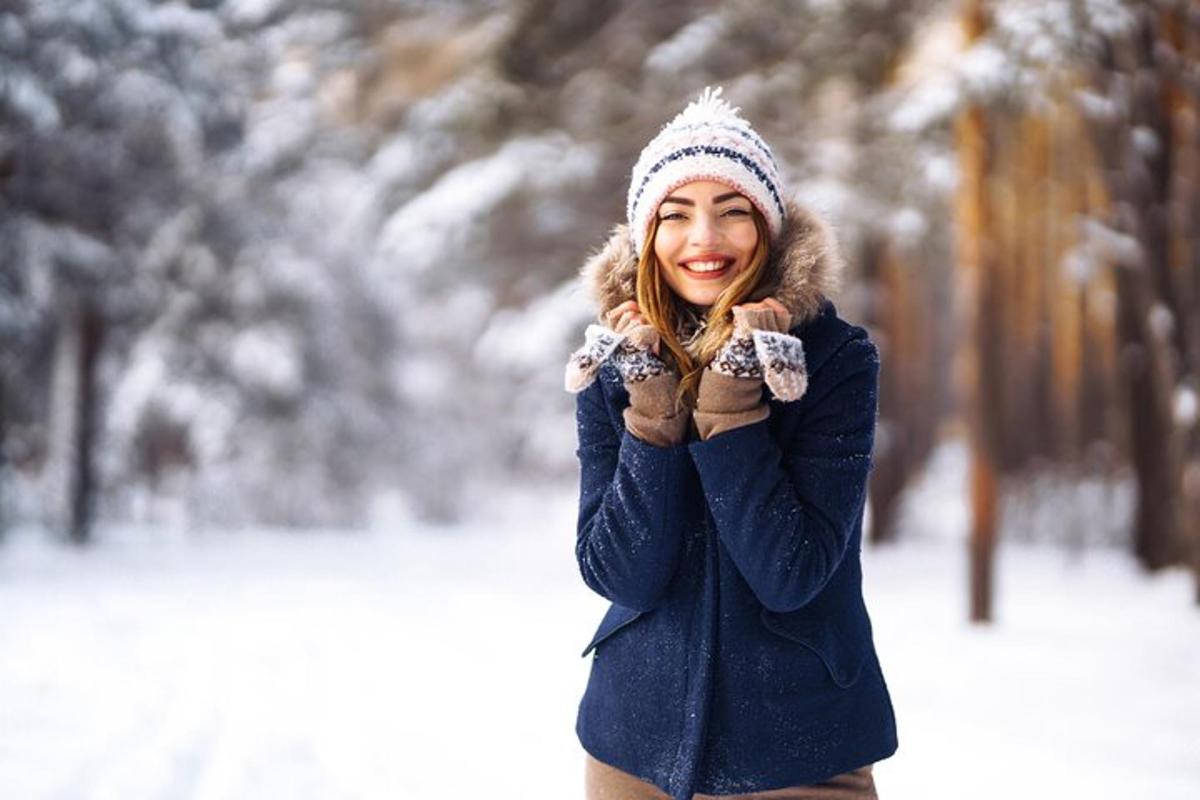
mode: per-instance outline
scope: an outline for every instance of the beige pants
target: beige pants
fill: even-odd
[[[692,800],[713,800],[718,797],[728,800],[878,800],[872,774],[873,765],[868,765],[837,776],[818,785],[780,789],[741,795],[694,795]],[[669,796],[653,785],[596,759],[587,753],[585,773],[586,800],[670,800]]]

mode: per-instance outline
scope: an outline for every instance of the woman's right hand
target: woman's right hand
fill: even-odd
[[[592,323],[585,332],[586,343],[570,356],[565,376],[565,388],[572,393],[579,393],[594,380],[602,363],[611,359],[627,384],[635,384],[670,371],[659,357],[661,339],[656,329],[645,321],[635,301],[629,300],[610,310],[603,317],[604,324]]]

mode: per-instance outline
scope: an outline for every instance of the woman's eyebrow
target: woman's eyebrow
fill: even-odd
[[[720,203],[735,198],[744,198],[744,195],[736,191],[720,195],[714,198],[714,204]],[[673,196],[669,196],[662,201],[663,204],[668,202],[677,203],[688,206],[693,206],[696,204],[692,200],[685,198]]]

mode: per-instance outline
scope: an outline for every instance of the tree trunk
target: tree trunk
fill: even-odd
[[[999,319],[994,218],[987,185],[991,169],[991,146],[985,110],[972,104],[956,120],[956,148],[959,154],[961,180],[956,213],[963,308],[967,314],[961,356],[967,368],[965,389],[971,465],[971,524],[969,554],[970,603],[969,618],[972,622],[990,622],[993,618],[993,577],[997,527],[998,493],[996,459],[998,451],[996,432],[1002,429],[1003,417],[998,383],[1002,348],[997,329]],[[986,21],[981,1],[973,0],[966,9],[967,40],[975,40],[985,31]]]
[[[54,355],[51,397],[51,418],[48,449],[47,523],[74,544],[85,544],[90,540],[95,488],[93,453],[96,428],[96,369],[103,337],[103,322],[90,297],[67,291],[60,306],[60,319]]]
[[[1184,294],[1182,305],[1188,315],[1178,323],[1192,356],[1180,388],[1200,400],[1200,80],[1176,79],[1172,96],[1172,118],[1178,142],[1178,153],[1173,196],[1176,200],[1170,224],[1177,233],[1178,270]],[[1185,524],[1189,529],[1184,531],[1190,553],[1190,564],[1194,573],[1196,602],[1200,606],[1200,415],[1194,411],[1191,419],[1182,421],[1184,428],[1183,506]],[[1190,11],[1180,8],[1167,15],[1168,34],[1174,49],[1180,56],[1178,63],[1193,70],[1200,61],[1200,10],[1193,3]]]
[[[1147,569],[1157,569],[1183,560],[1183,480],[1181,442],[1173,416],[1176,365],[1187,364],[1186,343],[1178,337],[1186,309],[1179,307],[1178,287],[1170,268],[1168,215],[1169,184],[1165,176],[1174,139],[1162,113],[1163,90],[1156,72],[1155,39],[1158,21],[1153,8],[1140,8],[1138,30],[1127,39],[1107,41],[1091,73],[1092,85],[1106,97],[1120,97],[1116,85],[1133,87],[1124,113],[1092,118],[1089,131],[1103,163],[1111,210],[1107,223],[1119,239],[1112,251],[1117,283],[1117,339],[1120,373],[1126,396],[1131,452],[1138,488],[1134,536],[1134,554]]]
[[[7,405],[7,391],[4,367],[0,362],[0,543],[2,545],[6,536],[8,521],[7,508],[5,504],[5,499],[7,495],[3,481],[7,471],[6,454],[7,449],[6,424],[9,412]]]

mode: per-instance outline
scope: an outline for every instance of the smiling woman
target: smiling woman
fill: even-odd
[[[829,299],[842,266],[829,230],[817,217],[784,196],[771,149],[715,91],[708,91],[663,128],[637,159],[628,194],[628,225],[617,225],[607,245],[584,266],[583,277],[598,301],[599,317],[568,364],[565,387],[576,394],[581,487],[575,551],[582,579],[612,603],[582,653],[594,659],[575,728],[587,755],[587,798],[702,800],[716,797],[867,800],[876,796],[871,766],[897,749],[896,724],[862,596],[860,554],[866,487],[873,448],[879,362],[865,330],[841,320]]]

